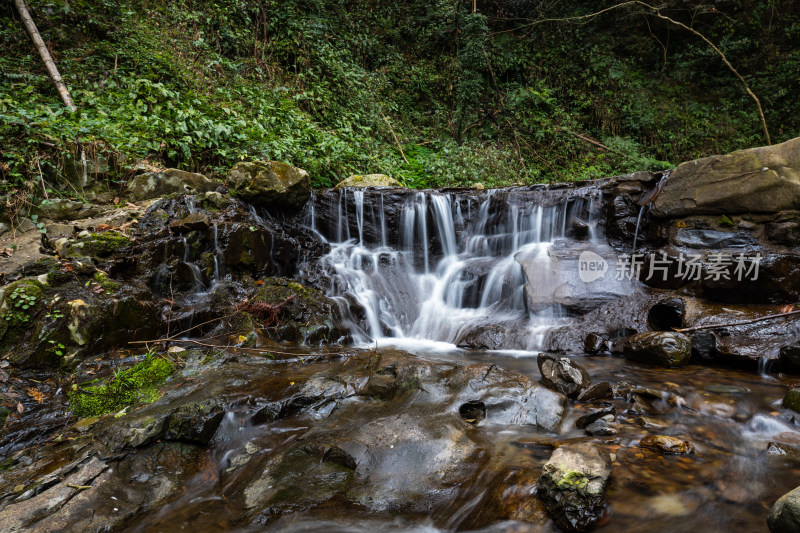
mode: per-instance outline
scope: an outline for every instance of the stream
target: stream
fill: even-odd
[[[624,382],[664,399],[649,398],[652,412],[644,415],[619,409],[614,423],[617,435],[600,438],[613,454],[613,474],[608,493],[608,515],[595,530],[601,532],[622,531],[639,532],[766,531],[764,517],[773,501],[795,485],[800,471],[800,458],[766,452],[770,442],[800,444],[800,434],[790,415],[779,408],[779,401],[792,376],[756,374],[729,369],[694,366],[670,370],[643,367],[615,357],[574,356],[597,381]],[[242,510],[225,499],[226,492],[233,491],[247,470],[230,475],[233,452],[247,446],[262,450],[278,450],[299,438],[309,429],[306,422],[288,419],[267,427],[249,425],[245,413],[234,411],[228,413],[210,448],[197,460],[198,470],[175,499],[128,524],[125,531],[263,531],[263,527],[241,527],[237,518]],[[347,501],[332,500],[316,508],[288,513],[266,529],[277,531],[443,531],[463,529],[465,518],[486,503],[496,467],[478,470],[451,495],[449,505],[429,515],[365,512]],[[580,411],[570,413],[561,435],[523,427],[479,425],[480,439],[504,465],[524,465],[537,471],[549,457],[554,443],[588,438],[573,425]],[[523,354],[458,351],[429,353],[425,356],[440,361],[489,362],[538,379],[535,359]],[[696,448],[692,455],[661,455],[638,447],[639,440],[648,433],[675,435],[689,440]],[[484,531],[558,531],[554,526],[499,522],[480,529]],[[249,394],[269,384],[269,380],[254,380],[241,392]],[[657,426],[645,430],[641,425],[642,415]],[[312,372],[325,363],[314,363],[305,368]],[[369,423],[369,411],[365,411],[363,423]]]

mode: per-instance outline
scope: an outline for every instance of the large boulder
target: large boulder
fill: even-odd
[[[566,444],[555,450],[548,462],[544,465],[542,474],[538,482],[538,495],[544,503],[547,511],[558,527],[565,531],[586,531],[596,524],[602,516],[606,498],[606,488],[611,472],[611,459],[607,452],[589,443]]]
[[[395,179],[385,174],[369,174],[365,175],[352,175],[338,183],[334,188],[337,189],[348,187],[364,188],[369,187],[404,187],[404,185]]]
[[[772,507],[768,516],[767,523],[771,533],[787,533],[800,531],[800,487],[798,487],[779,498]]]
[[[692,215],[755,213],[769,213],[800,208],[800,137],[781,144],[738,151],[722,156],[713,156],[683,163],[672,173],[653,203],[652,214],[659,217],[678,217]]]
[[[306,171],[288,164],[274,161],[240,162],[232,168],[228,175],[228,182],[234,195],[254,205],[294,210],[299,210],[310,196],[311,186],[310,177]]]
[[[639,362],[666,367],[676,367],[688,364],[691,356],[691,340],[685,335],[673,332],[647,332],[634,335],[626,339],[623,345],[623,352],[626,358]]]
[[[168,169],[158,172],[149,172],[137,175],[128,183],[127,194],[131,199],[138,201],[150,199],[172,194],[197,194],[212,191],[217,187],[218,183],[201,174],[193,173],[176,169]]]

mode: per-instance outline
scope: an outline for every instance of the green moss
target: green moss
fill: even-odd
[[[119,290],[121,286],[120,284],[116,282],[109,279],[106,273],[102,271],[97,271],[93,277],[94,281],[100,284],[100,286],[104,289],[106,293],[113,293]]]
[[[71,410],[80,417],[98,416],[107,413],[119,411],[123,408],[141,403],[151,403],[158,399],[159,395],[157,386],[167,379],[175,370],[174,364],[163,358],[157,357],[140,363],[128,369],[119,371],[110,379],[98,385],[84,388],[74,388],[69,397]]]
[[[70,246],[68,250],[68,255],[75,257],[79,256],[102,257],[107,257],[129,243],[130,241],[126,236],[120,233],[111,231],[92,235],[81,237],[78,242]]]
[[[581,490],[585,489],[588,485],[589,481],[583,473],[576,471],[566,471],[557,479],[555,481],[556,486],[560,489]]]

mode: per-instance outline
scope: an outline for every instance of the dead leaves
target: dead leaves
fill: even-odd
[[[26,389],[28,395],[39,403],[43,403],[44,399],[44,394],[36,388],[31,387]],[[18,404],[18,409],[20,405],[22,404]]]
[[[781,313],[787,313],[792,312],[795,308],[795,304],[788,304],[781,307],[780,310]]]

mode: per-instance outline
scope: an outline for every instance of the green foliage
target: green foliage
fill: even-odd
[[[36,202],[42,178],[69,194],[78,193],[74,174],[85,157],[110,163],[112,187],[120,187],[131,164],[140,160],[222,176],[238,161],[253,159],[281,160],[307,169],[315,187],[332,185],[350,174],[386,173],[412,186],[483,185],[577,180],[668,165],[687,159],[763,144],[763,135],[751,100],[716,54],[697,37],[644,14],[640,7],[630,6],[578,24],[554,21],[531,25],[529,21],[581,16],[614,4],[607,2],[532,3],[507,0],[479,4],[475,14],[469,2],[411,0],[401,3],[318,0],[242,0],[233,4],[204,0],[167,2],[30,0],[31,13],[54,54],[79,109],[73,114],[63,107],[37,55],[9,6],[0,8],[0,193],[13,192],[24,201]],[[795,88],[800,65],[800,10],[790,1],[733,0],[708,11],[699,0],[668,0],[662,12],[699,30],[721,48],[761,97],[775,143],[800,134],[800,104]],[[401,155],[388,124],[392,124],[408,162]]]
[[[24,281],[17,284],[7,297],[5,303],[6,309],[1,317],[7,322],[7,326],[11,327],[29,322],[31,317],[31,313],[41,298],[42,294],[40,283]]]
[[[154,357],[149,352],[146,359],[132,367],[125,369],[120,368],[114,371],[112,377],[100,383],[89,386],[81,387],[75,386],[69,395],[70,405],[71,410],[79,417],[90,417],[118,411],[126,407],[142,403],[151,403],[159,398],[158,386],[174,373],[175,367],[169,360],[159,357]]]

